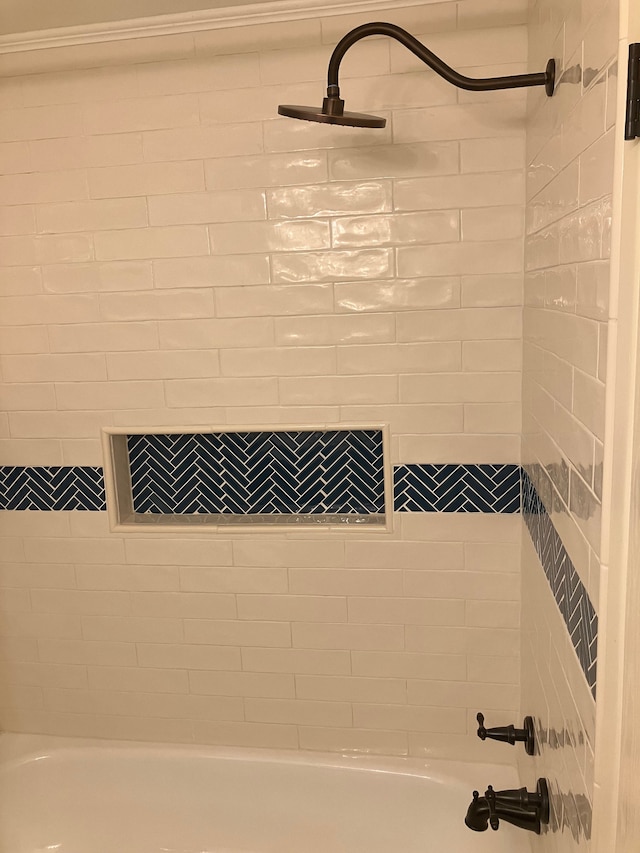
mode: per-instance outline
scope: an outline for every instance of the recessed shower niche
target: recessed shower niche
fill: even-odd
[[[372,528],[387,529],[391,515],[391,480],[388,463],[386,428],[378,427],[365,428],[268,428],[258,430],[193,428],[189,430],[171,428],[140,431],[125,428],[103,432],[107,506],[112,529],[185,529],[201,531],[233,526],[271,528],[275,526],[356,528],[365,525]]]

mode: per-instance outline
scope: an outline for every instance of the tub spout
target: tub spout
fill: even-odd
[[[493,830],[498,830],[500,819],[520,828],[540,834],[541,826],[549,822],[549,807],[548,786],[545,779],[538,779],[535,794],[524,788],[500,791],[496,792],[490,785],[485,793],[484,797],[480,797],[478,790],[473,792],[473,799],[467,811],[464,823],[471,829],[478,832],[486,831],[490,825]]]

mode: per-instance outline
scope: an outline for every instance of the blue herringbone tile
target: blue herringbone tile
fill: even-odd
[[[128,441],[135,511],[149,513],[190,513],[197,512],[246,514],[367,514],[384,512],[384,481],[381,432],[377,431],[333,431],[219,433],[212,435],[131,436]]]
[[[519,465],[474,465],[434,464],[430,465],[398,465],[394,472],[394,506],[396,511],[423,512],[520,512],[521,494]]]
[[[598,619],[585,587],[574,566],[528,473],[522,472],[524,519],[558,607],[567,627],[571,641],[588,684],[595,699],[596,693]]]
[[[103,473],[101,468],[74,466],[40,466],[36,467],[14,466],[5,466],[0,469],[0,509],[11,510],[68,511],[72,510],[87,511],[102,511],[106,509]]]

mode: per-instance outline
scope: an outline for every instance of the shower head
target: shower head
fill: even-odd
[[[324,99],[322,107],[299,105],[279,105],[278,112],[282,116],[323,123],[355,127],[382,128],[386,126],[386,119],[377,116],[354,112],[344,111],[344,101],[337,96],[329,96]]]
[[[340,63],[347,50],[360,39],[375,35],[385,35],[396,39],[443,78],[457,87],[473,91],[483,91],[538,86],[544,86],[548,96],[553,95],[555,84],[555,61],[550,59],[544,72],[539,73],[487,78],[471,78],[458,73],[404,29],[394,24],[377,22],[361,25],[345,35],[336,46],[329,61],[327,95],[324,99],[322,107],[299,105],[280,105],[278,111],[280,115],[303,120],[357,127],[384,128],[387,121],[382,117],[352,112],[345,112],[338,82]]]

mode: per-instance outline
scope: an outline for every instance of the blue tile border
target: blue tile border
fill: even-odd
[[[68,466],[0,466],[0,510],[66,511],[70,510],[91,511],[106,511],[106,505],[103,472],[102,467]]]
[[[513,464],[489,465],[424,464],[398,465],[394,470],[394,511],[402,512],[519,513],[521,504],[520,466]]]
[[[127,438],[133,496],[133,508],[136,513],[171,514],[284,515],[381,515],[386,511],[382,430],[344,430],[274,431],[160,435],[132,435]]]
[[[529,474],[522,469],[522,505],[523,517],[553,594],[570,636],[571,641],[594,698],[596,697],[597,665],[598,618],[587,591],[578,574],[558,534]]]
[[[384,480],[381,433],[374,431],[311,433],[221,433],[213,435],[159,435],[129,436],[129,447],[135,510],[140,513],[313,514],[384,514]],[[394,468],[394,512],[516,513],[520,511],[520,470],[518,465],[401,465]],[[0,466],[0,510],[71,510],[104,511],[106,507],[102,468],[79,466]]]

